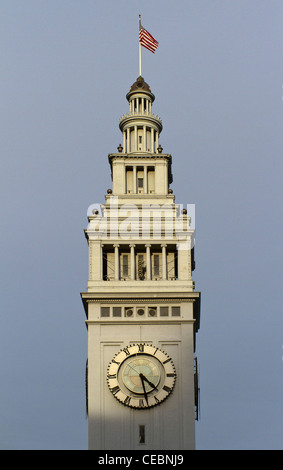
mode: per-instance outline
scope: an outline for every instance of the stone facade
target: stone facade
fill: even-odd
[[[85,233],[89,247],[89,278],[87,292],[81,294],[87,318],[88,343],[87,395],[90,449],[123,450],[138,449],[142,450],[195,449],[195,421],[197,402],[197,373],[195,365],[195,338],[199,327],[200,309],[200,293],[195,290],[192,274],[194,267],[194,234],[187,211],[178,206],[170,186],[173,180],[171,155],[164,153],[159,143],[159,137],[162,130],[162,120],[152,113],[153,93],[142,77],[138,77],[127,95],[131,112],[121,117],[119,126],[124,140],[115,153],[110,153],[109,160],[113,185],[108,191],[103,206],[89,216],[89,223]],[[119,357],[119,364],[115,365],[115,357]],[[170,362],[172,370],[165,366]]]

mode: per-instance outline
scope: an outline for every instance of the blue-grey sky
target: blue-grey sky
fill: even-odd
[[[196,205],[196,289],[202,292],[201,326],[197,339],[197,352],[200,369],[200,420],[196,425],[197,449],[283,449],[283,403],[282,222],[283,10],[282,0],[41,0],[2,0],[0,7],[1,65],[1,167],[0,171],[1,217],[0,375],[0,449],[87,449],[87,422],[85,414],[85,363],[87,356],[87,334],[80,292],[86,290],[88,271],[88,250],[83,231],[87,224],[87,207],[93,203],[103,203],[107,188],[112,187],[107,154],[114,152],[121,141],[118,118],[129,110],[125,96],[138,74],[138,15],[142,14],[142,23],[159,41],[159,48],[155,55],[142,49],[142,74],[156,96],[153,111],[164,120],[160,140],[165,153],[172,153],[174,181],[172,185],[178,203]]]

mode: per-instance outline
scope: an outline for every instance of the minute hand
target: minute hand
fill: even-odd
[[[139,374],[140,376],[140,380],[141,378],[142,385],[144,392],[145,399],[148,406],[148,402],[147,393],[145,387],[144,381],[145,377],[144,378],[143,374]]]

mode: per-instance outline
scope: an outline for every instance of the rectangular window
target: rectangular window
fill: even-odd
[[[137,258],[137,279],[140,280],[144,280],[145,274],[144,260],[144,256],[142,255],[138,255]]]
[[[110,315],[110,307],[101,307],[101,317],[109,317]]]
[[[168,307],[160,307],[160,316],[168,316]]]
[[[128,270],[129,272],[128,263],[128,255],[123,255],[122,258],[122,275],[124,276],[128,276]]]
[[[139,143],[142,143],[142,136],[139,136]]]
[[[133,168],[131,167],[126,167],[126,193],[133,193],[133,186],[134,188],[133,181]]]
[[[139,444],[145,444],[145,425],[139,425]]]
[[[175,259],[175,252],[168,251],[167,254],[167,264],[168,278],[169,280],[173,280],[176,279]]]
[[[149,168],[148,173],[148,191],[150,194],[155,192],[155,175],[154,168]]]
[[[114,280],[115,270],[115,262],[114,251],[112,252],[106,252],[105,255],[106,256],[105,261],[105,273],[104,273],[106,280]]]
[[[113,317],[121,317],[121,307],[113,307]]]
[[[180,316],[180,307],[172,307],[172,316]]]
[[[138,178],[137,180],[138,184],[138,188],[143,188],[143,178]]]
[[[159,255],[154,255],[153,260],[154,261],[153,266],[153,270],[154,272],[153,271],[154,276],[159,276],[160,267],[159,264]]]

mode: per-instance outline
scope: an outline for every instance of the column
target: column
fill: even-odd
[[[131,244],[130,247],[130,276],[131,280],[135,280],[135,244]]]
[[[126,144],[126,133],[124,130],[123,135],[123,153],[127,153]]]
[[[168,181],[168,170],[167,163],[165,163],[164,168],[164,179],[165,185],[164,189],[167,194],[169,186]]]
[[[134,151],[137,151],[138,149],[138,142],[137,131],[137,127],[135,124],[134,129],[134,141],[135,139]]]
[[[148,192],[148,180],[147,167],[145,164],[144,169],[144,193],[147,194]]]
[[[127,128],[127,153],[129,153],[131,151],[130,146],[130,128]]]
[[[105,245],[101,244],[100,253],[100,279],[103,280],[103,264],[104,260],[103,262],[104,252],[104,246]]]
[[[151,151],[153,154],[154,150],[154,130],[155,129],[151,128]]]
[[[95,260],[94,255],[93,244],[94,244],[92,240],[89,240],[89,281],[93,280],[93,268]]]
[[[146,126],[143,126],[143,151],[146,151]]]
[[[159,143],[159,139],[158,141],[159,137],[157,130],[156,133],[156,153],[159,151],[157,150]]]
[[[136,194],[137,192],[137,180],[136,167],[134,164],[133,169],[133,193]]]
[[[119,275],[119,244],[115,244],[114,246],[115,252],[115,280],[119,280],[120,276]]]
[[[151,246],[152,245],[148,244],[146,246],[146,266],[147,280],[151,280],[151,249],[150,251]]]
[[[165,280],[167,279],[167,266],[166,253],[166,249],[167,245],[165,244],[160,245],[162,246],[162,279]]]

